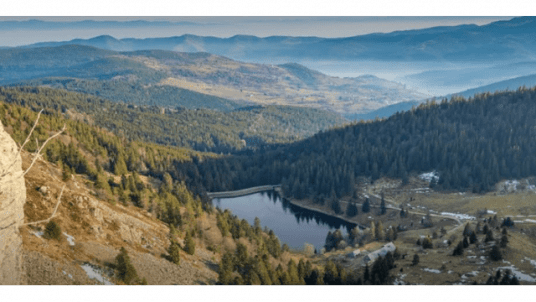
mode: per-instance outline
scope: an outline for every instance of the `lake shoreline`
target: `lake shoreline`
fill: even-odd
[[[284,196],[281,187],[277,187],[279,188],[274,188],[274,192],[275,190],[281,197],[283,199],[287,201],[291,204],[298,207],[311,211],[315,212],[332,217],[333,218],[339,219],[347,223],[349,223],[358,226],[362,229],[366,229],[367,227],[356,222],[347,219],[339,215],[336,215],[332,213],[329,213],[320,209],[308,206],[300,202],[301,201],[294,200]]]

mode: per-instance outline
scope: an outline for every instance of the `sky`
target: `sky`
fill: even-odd
[[[229,37],[236,35],[252,35],[263,37],[278,35],[291,36],[346,37],[372,33],[425,28],[437,26],[452,26],[462,24],[472,24],[483,25],[499,20],[507,20],[513,17],[473,17],[469,16],[453,17],[376,17],[372,16],[354,17],[340,17],[334,16],[318,17],[157,17],[39,17],[0,17],[0,21],[26,21],[32,19],[55,22],[68,22],[88,20],[101,21],[132,21],[136,20],[177,22],[176,25],[164,27],[124,28],[119,27],[101,28],[48,30],[40,28],[28,30],[2,30],[0,25],[0,46],[18,46],[47,41],[63,41],[78,38],[90,38],[101,35],[110,35],[116,38],[141,38],[179,36],[185,34],[191,34],[204,36]]]

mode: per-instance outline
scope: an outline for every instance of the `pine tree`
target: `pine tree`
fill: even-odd
[[[304,261],[303,258],[300,258],[297,268],[298,270],[298,274],[300,279],[304,279],[307,274],[306,271],[306,266]]]
[[[231,284],[232,280],[232,273],[234,264],[233,261],[233,256],[228,252],[222,256],[219,266],[219,268],[218,283],[221,284],[226,285]]]
[[[463,243],[461,240],[456,247],[453,252],[453,256],[459,256],[463,255],[464,247],[463,248]]]
[[[486,233],[485,242],[495,241],[494,240],[493,233],[491,229],[488,229]]]
[[[469,223],[466,223],[465,228],[464,226],[463,236],[468,236],[470,235],[472,231]]]
[[[339,274],[336,265],[330,260],[329,260],[325,267],[324,278],[324,283],[330,285],[338,285],[338,280]]]
[[[173,240],[172,240],[168,250],[169,256],[170,254],[170,259],[174,264],[179,265],[180,263],[180,259],[179,246],[177,242]]]
[[[507,246],[508,240],[507,235],[502,235],[500,243],[500,247],[502,248],[506,248]]]
[[[367,213],[370,212],[370,202],[368,196],[362,206],[362,211],[363,213]]]
[[[115,162],[114,163],[114,174],[120,176],[128,173],[127,167],[122,153],[119,153]]]
[[[416,254],[415,254],[412,261],[412,265],[415,266],[419,263],[420,260],[418,255]]]
[[[464,235],[463,243],[463,247],[465,248],[469,247],[469,242],[466,235],[465,237]]]
[[[473,232],[471,232],[469,240],[470,244],[472,244],[477,243],[478,239],[474,230]]]
[[[489,254],[491,260],[494,261],[498,261],[502,259],[503,259],[502,253],[497,245],[494,245],[490,251]]]
[[[187,232],[185,239],[185,247],[184,249],[188,254],[193,255],[194,255],[195,251],[195,243],[190,232]]]
[[[119,278],[126,284],[130,284],[133,282],[137,281],[138,277],[136,270],[132,264],[129,256],[125,248],[122,247],[119,254],[116,257],[116,267],[118,271]]]
[[[380,222],[379,220],[375,229],[375,236],[378,241],[381,241],[385,239],[385,231],[382,224],[381,219]]]
[[[288,268],[288,272],[290,279],[291,284],[298,285],[302,284],[302,280],[303,281],[300,277],[297,266],[293,259],[290,259],[287,266]]]
[[[384,215],[385,214],[387,210],[385,201],[383,192],[382,194],[381,199],[380,211],[380,215]]]
[[[370,235],[373,239],[376,238],[376,226],[374,221],[371,221],[370,230]]]
[[[358,210],[357,206],[353,203],[349,203],[346,210],[346,215],[349,217],[353,217],[357,215],[358,215]]]
[[[67,180],[71,179],[72,175],[72,173],[71,168],[64,164],[63,163],[62,170],[62,179],[63,181],[67,181]]]
[[[433,244],[431,238],[427,236],[428,237],[425,237],[422,241],[422,245],[423,249],[431,249],[433,248]]]
[[[249,257],[248,253],[247,248],[244,244],[238,242],[237,247],[235,253],[234,261],[235,269],[237,270],[241,267],[247,264],[247,261]]]

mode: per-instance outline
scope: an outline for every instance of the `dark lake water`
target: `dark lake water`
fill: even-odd
[[[304,248],[304,243],[313,244],[318,251],[323,247],[327,233],[339,229],[346,235],[355,225],[327,215],[298,207],[291,204],[287,201],[283,199],[274,191],[267,191],[239,197],[229,198],[217,198],[213,199],[214,206],[223,210],[228,209],[241,219],[245,219],[253,226],[255,217],[260,219],[262,227],[267,227],[275,232],[282,244],[286,243],[293,249],[300,250]]]

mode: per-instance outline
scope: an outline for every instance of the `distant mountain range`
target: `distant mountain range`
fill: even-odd
[[[33,30],[37,29],[41,30],[80,29],[90,29],[113,28],[136,28],[159,27],[184,26],[184,25],[193,26],[198,24],[194,22],[183,22],[155,21],[138,20],[128,21],[96,21],[92,20],[74,21],[66,22],[68,21],[45,21],[34,19],[30,20],[20,21],[0,21],[0,31],[19,30]]]
[[[422,100],[429,96],[407,89],[404,85],[368,75],[351,78],[332,77],[294,63],[278,65],[246,63],[207,53],[186,53],[158,50],[119,52],[80,45],[63,45],[58,47],[17,48],[0,50],[0,84],[15,85],[47,86],[92,94],[115,101],[144,105],[154,105],[172,107],[180,106],[188,108],[208,108],[227,111],[254,104],[271,105],[288,105],[321,109],[345,115],[366,112],[399,102]]]
[[[491,61],[496,62],[531,61],[536,57],[536,17],[521,17],[505,21],[500,21],[481,26],[473,25],[446,26],[423,29],[371,34],[345,38],[293,37],[284,36],[260,37],[239,35],[228,38],[204,37],[192,35],[184,35],[175,37],[138,39],[131,38],[117,39],[110,36],[101,36],[86,40],[82,39],[60,42],[37,43],[25,47],[50,47],[71,44],[84,45],[117,51],[130,51],[156,49],[186,52],[207,52],[236,59],[260,61],[269,60],[275,61],[330,60],[346,61],[360,60],[405,61],[478,62]]]
[[[502,81],[479,87],[467,90],[457,93],[446,96],[449,97],[456,95],[462,96],[466,98],[472,97],[476,94],[485,93],[487,92],[492,93],[500,91],[505,91],[507,90],[514,91],[523,86],[529,87],[536,86],[536,74],[531,74],[533,75],[524,76]]]

